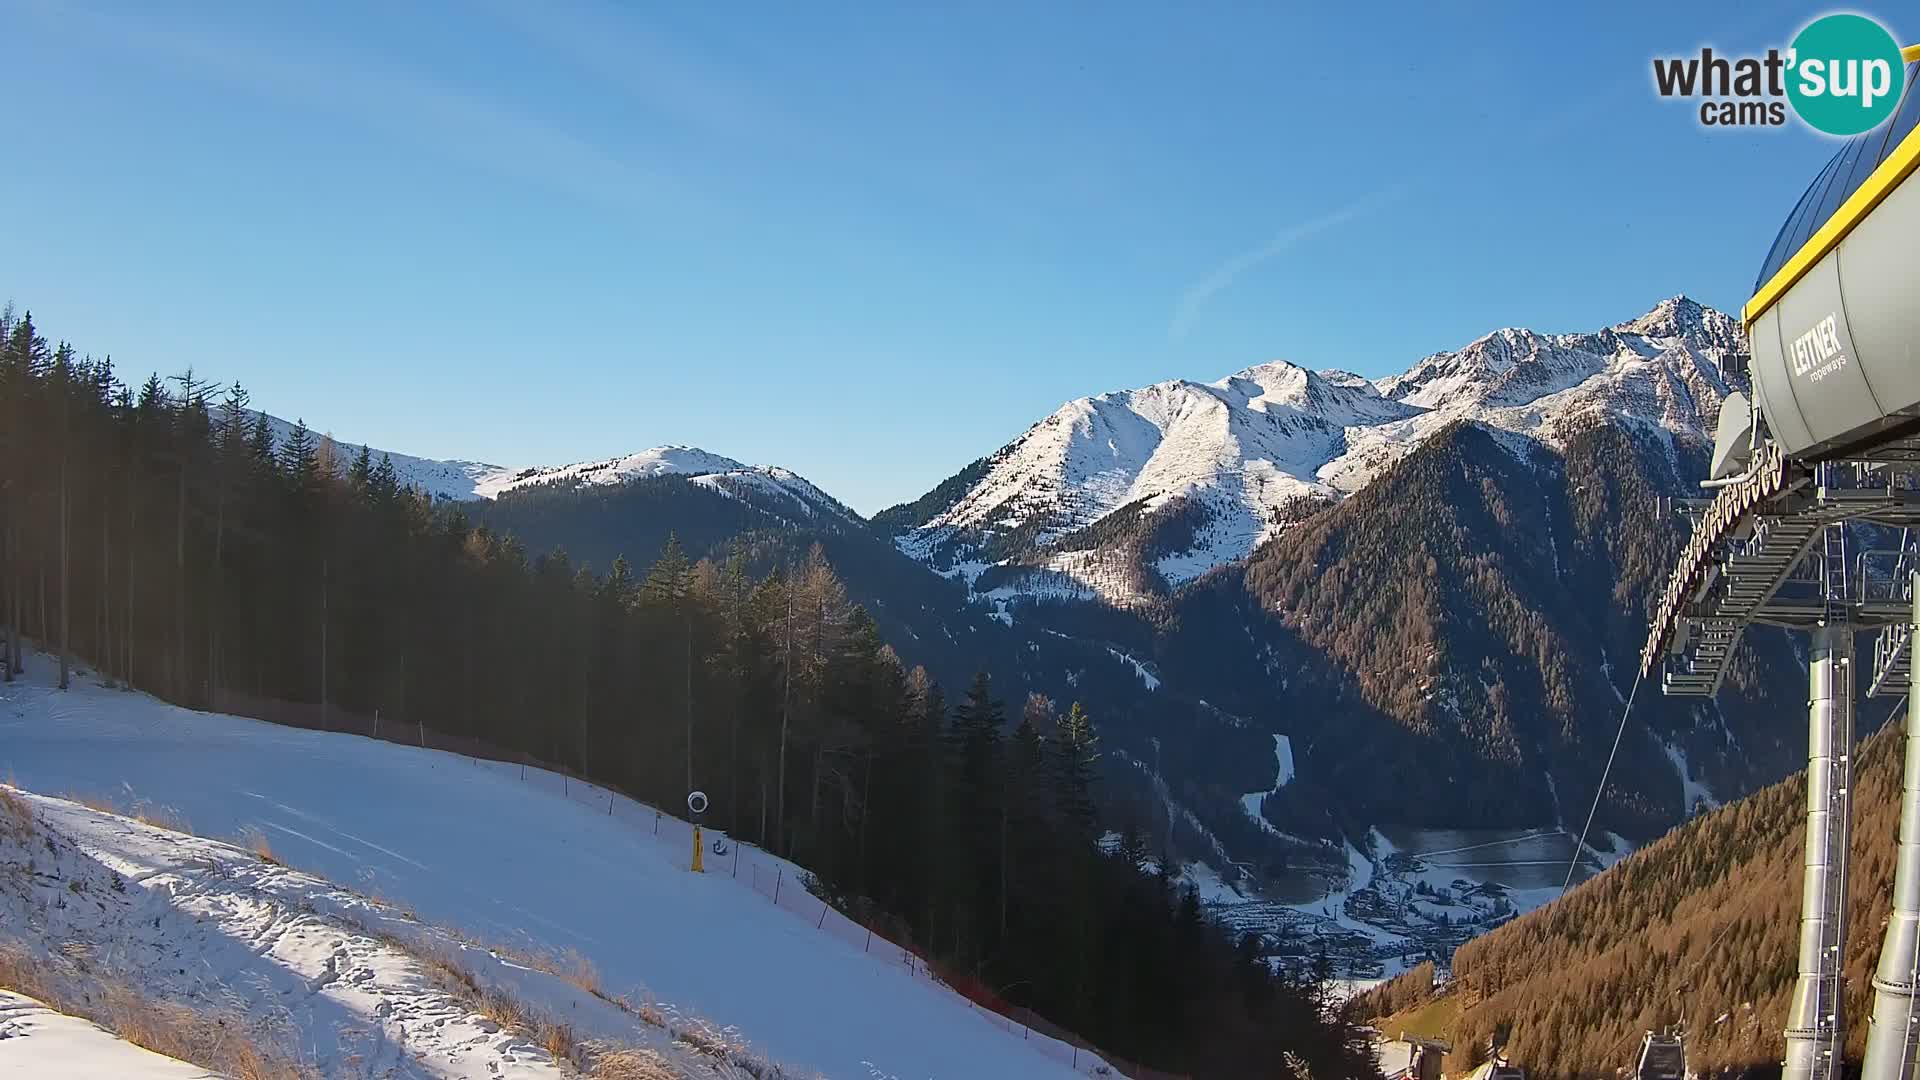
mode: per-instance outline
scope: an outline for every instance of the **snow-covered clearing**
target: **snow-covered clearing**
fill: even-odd
[[[1186,862],[1178,879],[1192,886],[1203,904],[1240,904],[1249,902],[1251,898],[1226,881],[1210,866],[1203,862]]]
[[[1101,1068],[1096,1059],[974,1007],[926,974],[922,965],[824,907],[796,885],[794,868],[743,844],[707,858],[708,874],[687,872],[690,841],[685,824],[632,801],[552,774],[344,735],[304,731],[173,707],[140,694],[108,690],[83,677],[65,694],[51,688],[46,658],[35,656],[27,679],[0,688],[0,775],[31,791],[106,796],[120,804],[162,808],[201,835],[236,837],[257,829],[286,863],[318,877],[268,866],[242,852],[214,859],[196,839],[169,832],[153,838],[122,821],[66,806],[48,814],[130,880],[151,871],[145,903],[176,904],[153,891],[156,880],[180,881],[180,893],[229,910],[236,926],[287,924],[268,958],[230,954],[209,925],[200,941],[275,990],[312,985],[303,964],[335,972],[307,1007],[325,1010],[339,1031],[364,1030],[374,1051],[401,1062],[395,1016],[359,1025],[339,1002],[351,996],[374,1009],[373,991],[344,976],[364,969],[381,989],[388,964],[328,920],[403,909],[474,940],[511,946],[514,955],[577,952],[591,961],[606,992],[651,1005],[669,1017],[702,1018],[718,1036],[803,1075],[922,1078],[1063,1078]],[[304,923],[284,911],[311,902],[327,928],[290,933]],[[516,979],[552,978],[526,967],[495,962]],[[320,879],[343,883],[394,906],[376,906]],[[223,876],[191,869],[192,859],[213,859]],[[563,982],[568,1005],[592,1001]],[[513,1048],[514,1061],[530,1071],[537,1063]],[[631,1016],[607,1007],[618,1022],[634,1028]]]
[[[1149,691],[1156,690],[1160,687],[1160,680],[1147,669],[1145,665],[1130,655],[1117,649],[1108,646],[1108,651],[1114,658],[1131,665],[1136,675]]]
[[[1287,836],[1266,820],[1261,810],[1262,802],[1268,794],[1276,794],[1292,780],[1296,774],[1293,754],[1288,736],[1273,734],[1277,769],[1275,782],[1272,789],[1244,794],[1240,800],[1244,813],[1265,831],[1277,836]]]
[[[1671,743],[1662,743],[1665,753],[1677,773],[1682,785],[1683,809],[1686,816],[1691,816],[1698,810],[1709,810],[1718,808],[1720,804],[1706,784],[1694,777],[1686,753],[1679,747]]]

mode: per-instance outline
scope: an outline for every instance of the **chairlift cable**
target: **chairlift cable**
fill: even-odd
[[[1594,819],[1619,748],[1633,703],[1644,678],[1644,671],[1637,675],[1624,706],[1609,755],[1584,825],[1569,861],[1569,865],[1560,896],[1564,897],[1570,886],[1582,853],[1585,849],[1587,837]]]

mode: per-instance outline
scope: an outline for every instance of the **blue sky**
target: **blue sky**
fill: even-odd
[[[1318,5],[1024,2],[927,5],[474,0],[459,3],[169,4],[0,0],[6,152],[0,159],[0,295],[32,309],[44,328],[137,374],[185,369],[249,385],[257,405],[356,441],[430,456],[551,464],[676,442],[797,469],[863,512],[914,497],[1072,397],[1180,377],[1210,380],[1270,358],[1381,375],[1505,325],[1576,331],[1617,323],[1678,292],[1736,310],[1779,223],[1833,146],[1802,128],[1709,133],[1688,107],[1653,95],[1651,56],[1783,45],[1821,6],[1756,3]],[[1893,5],[1864,5],[1908,40]]]

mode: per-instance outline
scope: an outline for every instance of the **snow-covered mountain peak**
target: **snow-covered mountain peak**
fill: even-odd
[[[1379,392],[1374,381],[1354,372],[1336,368],[1324,368],[1316,372],[1321,378],[1335,385],[1371,393],[1377,396]]]
[[[612,485],[672,475],[727,497],[755,499],[761,506],[802,519],[823,513],[850,523],[860,521],[853,511],[792,470],[777,466],[750,466],[732,458],[692,446],[663,445],[620,456],[551,467],[517,468],[470,461],[428,459],[389,451],[371,450],[373,458],[388,457],[400,483],[438,499],[457,501],[498,498],[506,493],[538,485]],[[296,425],[270,415],[266,418],[277,446],[284,444]],[[358,444],[340,444],[336,462],[348,461]],[[314,440],[328,439],[324,434],[315,433]]]
[[[1520,328],[1502,328],[1473,341],[1457,351],[1432,354],[1418,362],[1404,374],[1382,380],[1379,389],[1389,399],[1429,409],[1465,404],[1496,405],[1517,404],[1538,396],[1543,387],[1592,373],[1584,357],[1567,355],[1554,339]]]
[[[749,467],[733,459],[690,446],[672,445],[656,447],[617,457],[576,463],[552,468],[527,468],[476,487],[473,493],[476,497],[495,498],[507,491],[531,485],[549,483],[615,484],[632,480],[665,475],[697,476],[745,470]]]
[[[1621,332],[1659,338],[1670,338],[1704,334],[1717,336],[1725,326],[1737,326],[1737,321],[1730,316],[1700,304],[1682,293],[1664,300],[1646,313],[1614,328]]]
[[[1337,371],[1335,379],[1290,362],[1276,361],[1251,367],[1209,385],[1235,397],[1234,403],[1259,412],[1273,413],[1281,409],[1290,410],[1307,422],[1336,427],[1407,416],[1414,410],[1388,403],[1376,388],[1357,376]]]
[[[781,512],[809,518],[821,513],[851,522],[859,520],[854,512],[792,470],[776,466],[754,466],[692,446],[672,445],[655,447],[622,456],[549,468],[531,468],[504,473],[474,487],[471,497],[494,499],[513,491],[538,485],[616,485],[666,476],[681,476],[694,484],[728,497],[754,499]]]
[[[1389,398],[1428,409],[1458,413],[1528,406],[1600,377],[1611,381],[1633,366],[1678,349],[1667,361],[1688,367],[1688,357],[1710,361],[1716,368],[1745,349],[1744,337],[1735,319],[1678,295],[1634,319],[1597,332],[1547,335],[1523,328],[1504,328],[1483,336],[1456,351],[1435,353],[1419,361],[1403,375],[1381,379],[1378,388]]]
[[[975,578],[995,563],[1019,573],[1064,575],[1080,588],[1121,600],[1140,592],[1140,577],[1112,566],[1113,529],[1086,543],[1075,535],[1125,508],[1135,515],[1126,526],[1164,583],[1175,584],[1245,555],[1291,520],[1299,499],[1337,499],[1358,489],[1435,433],[1458,420],[1473,422],[1531,442],[1555,445],[1567,420],[1589,415],[1612,418],[1673,440],[1707,441],[1728,387],[1724,371],[1745,352],[1744,338],[1733,318],[1682,296],[1670,298],[1633,320],[1593,333],[1546,334],[1523,328],[1496,329],[1458,349],[1425,356],[1404,373],[1374,381],[1337,368],[1316,371],[1284,360],[1258,364],[1211,383],[1174,380],[1070,401],[989,458],[977,479],[896,539],[903,550],[938,567],[955,567]],[[1180,517],[1178,528],[1154,525],[1169,514]]]

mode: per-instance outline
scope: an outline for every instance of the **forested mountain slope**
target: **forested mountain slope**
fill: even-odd
[[[1659,517],[1655,499],[1697,466],[1693,459],[1656,453],[1611,425],[1589,422],[1561,434],[1558,452],[1534,445],[1517,452],[1496,433],[1464,422],[1440,433],[1354,496],[1297,525],[1257,552],[1244,568],[1204,581],[1174,600],[1182,637],[1168,677],[1230,683],[1223,662],[1280,681],[1296,704],[1286,717],[1305,779],[1321,778],[1370,820],[1409,820],[1437,825],[1554,823],[1580,818],[1631,683],[1647,599],[1684,534],[1684,521]],[[1739,792],[1782,775],[1795,764],[1799,743],[1780,723],[1798,702],[1792,657],[1780,635],[1758,634],[1717,703],[1682,703],[1643,693],[1622,752],[1630,766],[1615,775],[1600,823],[1629,837],[1648,838],[1695,808],[1681,801],[1686,779],[1702,780],[1710,790]],[[1258,680],[1242,679],[1244,698],[1216,697],[1223,707],[1258,709]]]
[[[1460,1010],[1450,1032],[1459,1047],[1481,1042],[1501,1024],[1512,1024],[1511,1055],[1534,1075],[1550,1078],[1612,1076],[1643,1031],[1676,1021],[1687,1025],[1690,1063],[1699,1070],[1777,1066],[1796,959],[1806,788],[1803,772],[1682,826],[1556,902],[1461,947],[1454,956],[1452,987]],[[1887,729],[1865,740],[1856,757],[1849,943],[1846,954],[1848,1055],[1863,1053],[1874,966],[1889,905],[1901,778],[1901,732]],[[1403,995],[1394,1002],[1404,1009],[1415,1003]]]

